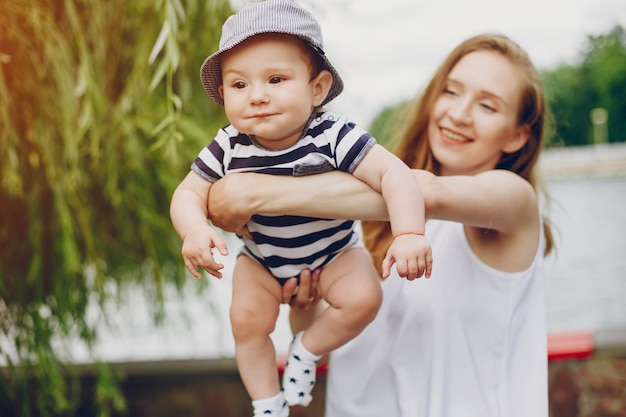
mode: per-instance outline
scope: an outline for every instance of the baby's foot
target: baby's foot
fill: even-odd
[[[286,402],[290,405],[298,405],[307,406],[312,399],[311,393],[316,380],[316,362],[320,359],[321,355],[315,355],[308,351],[302,344],[302,336],[303,332],[299,332],[295,337],[290,347],[286,364],[283,376],[283,390]]]
[[[251,401],[254,409],[254,417],[289,417],[289,408],[284,398],[283,392],[282,391],[273,397],[268,398],[259,400]]]

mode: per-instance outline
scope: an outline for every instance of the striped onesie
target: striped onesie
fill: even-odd
[[[347,120],[345,116],[332,111],[320,110],[312,115],[301,139],[291,147],[283,150],[269,150],[259,146],[254,137],[238,132],[231,124],[220,130],[212,142],[200,152],[190,168],[207,181],[214,182],[230,173],[251,172],[279,175],[303,176],[337,170],[352,173],[368,151],[376,144],[376,140],[367,132]],[[244,245],[241,251],[261,264],[282,284],[289,278],[299,275],[303,269],[314,269],[325,266],[344,250],[361,244],[353,221],[282,215],[274,216],[254,215],[247,225],[253,239],[242,237]]]

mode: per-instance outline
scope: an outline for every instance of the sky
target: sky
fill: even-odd
[[[539,70],[554,69],[560,64],[576,64],[588,35],[605,34],[618,24],[626,29],[626,2],[622,0],[471,0],[296,0],[312,12],[321,25],[327,55],[344,80],[344,92],[327,106],[345,114],[366,129],[373,119],[382,109],[414,96],[423,88],[445,56],[459,43],[468,37],[485,32],[501,32],[523,46]],[[232,7],[237,10],[250,1],[231,0]]]

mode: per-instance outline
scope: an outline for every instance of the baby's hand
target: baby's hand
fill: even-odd
[[[382,264],[383,278],[387,278],[390,274],[392,265],[396,263],[396,268],[400,277],[404,277],[410,280],[424,276],[428,279],[431,274],[433,258],[430,244],[422,234],[414,233],[409,233],[396,236],[388,250],[385,258]]]
[[[228,252],[226,244],[221,235],[207,224],[200,227],[187,235],[183,238],[182,253],[185,265],[192,275],[198,279],[203,278],[197,268],[203,269],[210,274],[218,278],[222,278],[222,274],[219,270],[223,269],[224,265],[216,262],[213,256],[212,249],[216,248],[222,256],[227,256]]]

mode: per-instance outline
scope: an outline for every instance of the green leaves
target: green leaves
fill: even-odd
[[[590,112],[595,108],[605,108],[608,112],[608,134],[610,142],[626,142],[626,105],[623,99],[626,95],[626,35],[622,26],[617,26],[606,34],[598,35],[590,35],[582,50],[580,64],[563,64],[554,70],[544,71],[542,74],[556,126],[556,135],[551,141],[550,145],[585,145],[594,143],[593,128],[590,118]]]
[[[187,281],[180,255],[180,242],[169,221],[169,200],[176,184],[184,177],[194,156],[226,121],[221,108],[209,101],[200,84],[198,74],[201,61],[216,48],[222,22],[231,12],[228,0],[161,0],[155,4],[150,0],[13,0],[3,5],[0,19],[0,245],[0,364],[11,367],[11,373],[0,372],[0,398],[12,394],[14,414],[27,416],[36,410],[43,416],[75,409],[78,387],[71,385],[69,358],[52,348],[57,341],[76,336],[89,348],[97,336],[95,325],[86,319],[88,299],[101,303],[118,295],[107,290],[111,281],[121,293],[130,284],[141,283],[159,306],[163,301],[163,289],[165,285],[181,286]],[[123,399],[115,384],[122,377],[103,365],[96,398],[102,415],[124,408]],[[33,378],[39,389],[31,390]]]

